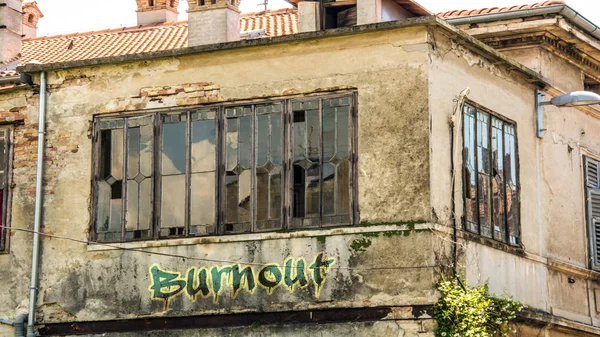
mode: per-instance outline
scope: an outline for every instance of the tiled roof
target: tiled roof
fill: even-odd
[[[18,72],[14,71],[0,71],[0,78],[11,77],[18,76],[19,74]]]
[[[555,5],[564,5],[566,1],[560,0],[550,0],[542,2],[526,5],[520,5],[508,7],[497,7],[485,8],[470,10],[454,10],[440,13],[436,14],[437,16],[448,19],[450,18],[470,16],[506,12],[530,9]]]
[[[247,13],[242,14],[240,21],[240,30],[244,32],[264,29],[267,36],[279,36],[293,34],[297,33],[298,20],[297,19],[297,9],[293,8],[284,8],[284,9]]]
[[[188,29],[187,21],[157,24],[62,35],[24,39],[22,43],[21,58],[21,64],[26,64],[32,61],[43,63],[54,63],[133,54],[183,48],[187,47]],[[242,32],[264,29],[267,36],[279,36],[297,33],[297,9],[281,9],[242,14],[240,20],[240,27]]]

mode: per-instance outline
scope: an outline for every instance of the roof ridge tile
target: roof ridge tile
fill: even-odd
[[[469,16],[479,15],[491,13],[497,13],[536,8],[549,6],[554,5],[563,5],[567,3],[563,0],[546,0],[546,1],[530,4],[518,5],[502,7],[491,7],[475,9],[461,10],[452,10],[444,12],[437,13],[436,15],[443,18],[449,18]]]

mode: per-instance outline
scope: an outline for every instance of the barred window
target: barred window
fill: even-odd
[[[356,168],[356,114],[354,94],[335,95],[201,107],[181,112],[158,112],[142,115],[97,117],[94,122],[95,162],[93,240],[109,242],[254,232],[353,224],[357,218],[355,182]]]
[[[514,124],[479,108],[466,104],[463,108],[463,168],[465,219],[465,230],[489,238],[514,245],[519,245],[519,199],[517,143],[516,130]]]

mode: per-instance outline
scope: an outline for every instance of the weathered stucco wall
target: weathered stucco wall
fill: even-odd
[[[600,137],[592,131],[600,127],[599,119],[574,108],[558,108],[549,106],[544,108],[546,135],[543,139],[536,138],[535,87],[511,72],[507,72],[461,48],[454,45],[445,38],[435,34],[436,51],[432,53],[430,73],[430,109],[432,121],[431,172],[432,186],[439,187],[432,191],[432,206],[444,224],[450,221],[450,177],[444,173],[450,168],[449,156],[450,148],[448,119],[451,113],[450,103],[466,86],[471,89],[468,99],[515,122],[518,140],[520,195],[520,225],[523,250],[516,250],[489,240],[481,240],[490,247],[471,241],[465,241],[461,248],[467,278],[470,283],[488,282],[495,293],[508,293],[531,307],[586,324],[598,324],[593,289],[597,287],[589,278],[588,266],[582,160],[584,149],[596,154],[600,153]],[[542,74],[549,77],[553,86],[566,91],[582,89],[581,71],[546,51],[535,52],[515,51],[514,55],[520,62],[537,67]],[[457,166],[456,195],[457,217],[459,225],[463,210],[461,151],[454,153]],[[462,127],[457,145],[462,149]]]
[[[143,248],[162,253],[193,257],[185,259],[98,247],[52,238],[43,238],[38,321],[46,322],[110,320],[124,318],[250,311],[270,311],[341,307],[429,304],[435,301],[434,251],[440,240],[430,230],[431,211],[429,187],[429,138],[427,36],[425,28],[405,28],[284,44],[206,53],[183,57],[49,72],[47,171],[45,178],[47,189],[44,202],[44,233],[84,240],[89,238],[92,142],[89,137],[93,115],[105,112],[123,112],[217,101],[306,93],[325,88],[356,88],[358,95],[358,200],[362,225],[351,228],[304,232],[260,234],[126,244],[128,248]],[[243,288],[233,300],[230,285],[222,284],[223,293],[194,301],[181,292],[168,301],[152,299],[152,266],[185,276],[189,267],[217,267],[216,272],[228,265],[252,266],[256,276],[265,265],[284,267],[286,258],[305,259],[308,282],[305,288],[286,289]],[[27,199],[13,209],[17,218],[32,217],[33,200]],[[194,95],[200,82],[214,82],[210,97]],[[22,278],[29,272],[28,266],[15,266]],[[327,276],[327,280],[317,281],[316,270]],[[13,301],[25,303],[26,297],[23,292]],[[26,251],[30,241],[24,240],[22,246]],[[179,85],[190,90],[171,90]],[[331,263],[330,269],[317,263]],[[13,312],[5,312],[6,317],[14,317]]]
[[[9,90],[0,96],[0,124],[12,126],[13,134],[12,140],[14,157],[12,174],[9,178],[10,190],[10,197],[9,204],[13,207],[6,213],[13,228],[18,229],[30,228],[33,222],[35,183],[35,166],[37,143],[37,114],[38,96],[28,88],[24,87]],[[0,254],[0,282],[10,287],[0,295],[0,317],[13,319],[17,314],[26,313],[28,305],[27,301],[29,289],[31,250],[31,235],[25,232],[13,230],[10,234],[7,243],[9,248],[7,252]],[[0,324],[0,336],[9,335],[12,331],[12,327]],[[45,162],[47,167],[50,162]]]

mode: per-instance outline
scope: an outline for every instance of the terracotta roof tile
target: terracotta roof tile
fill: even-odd
[[[33,61],[44,63],[54,63],[133,54],[183,48],[187,47],[187,40],[188,28],[187,21],[165,23],[104,30],[44,37],[24,39],[22,43],[21,58],[21,64],[26,64]],[[242,14],[240,20],[240,28],[242,32],[264,29],[267,37],[286,35],[297,33],[297,9],[280,9]]]
[[[454,10],[440,13],[436,14],[437,16],[448,19],[449,18],[461,17],[495,13],[529,9],[554,5],[564,5],[566,1],[560,0],[549,0],[543,2],[526,5],[522,5],[506,7],[501,8],[497,7],[485,8],[469,10]]]
[[[258,12],[246,13],[242,14],[240,21],[240,28],[241,32],[253,31],[254,30],[264,29],[267,36],[271,37],[276,36],[288,35],[297,33],[297,10],[294,8],[284,8],[286,9],[272,10]]]
[[[5,77],[10,77],[17,76],[20,74],[16,71],[0,71],[0,77],[4,78]]]

